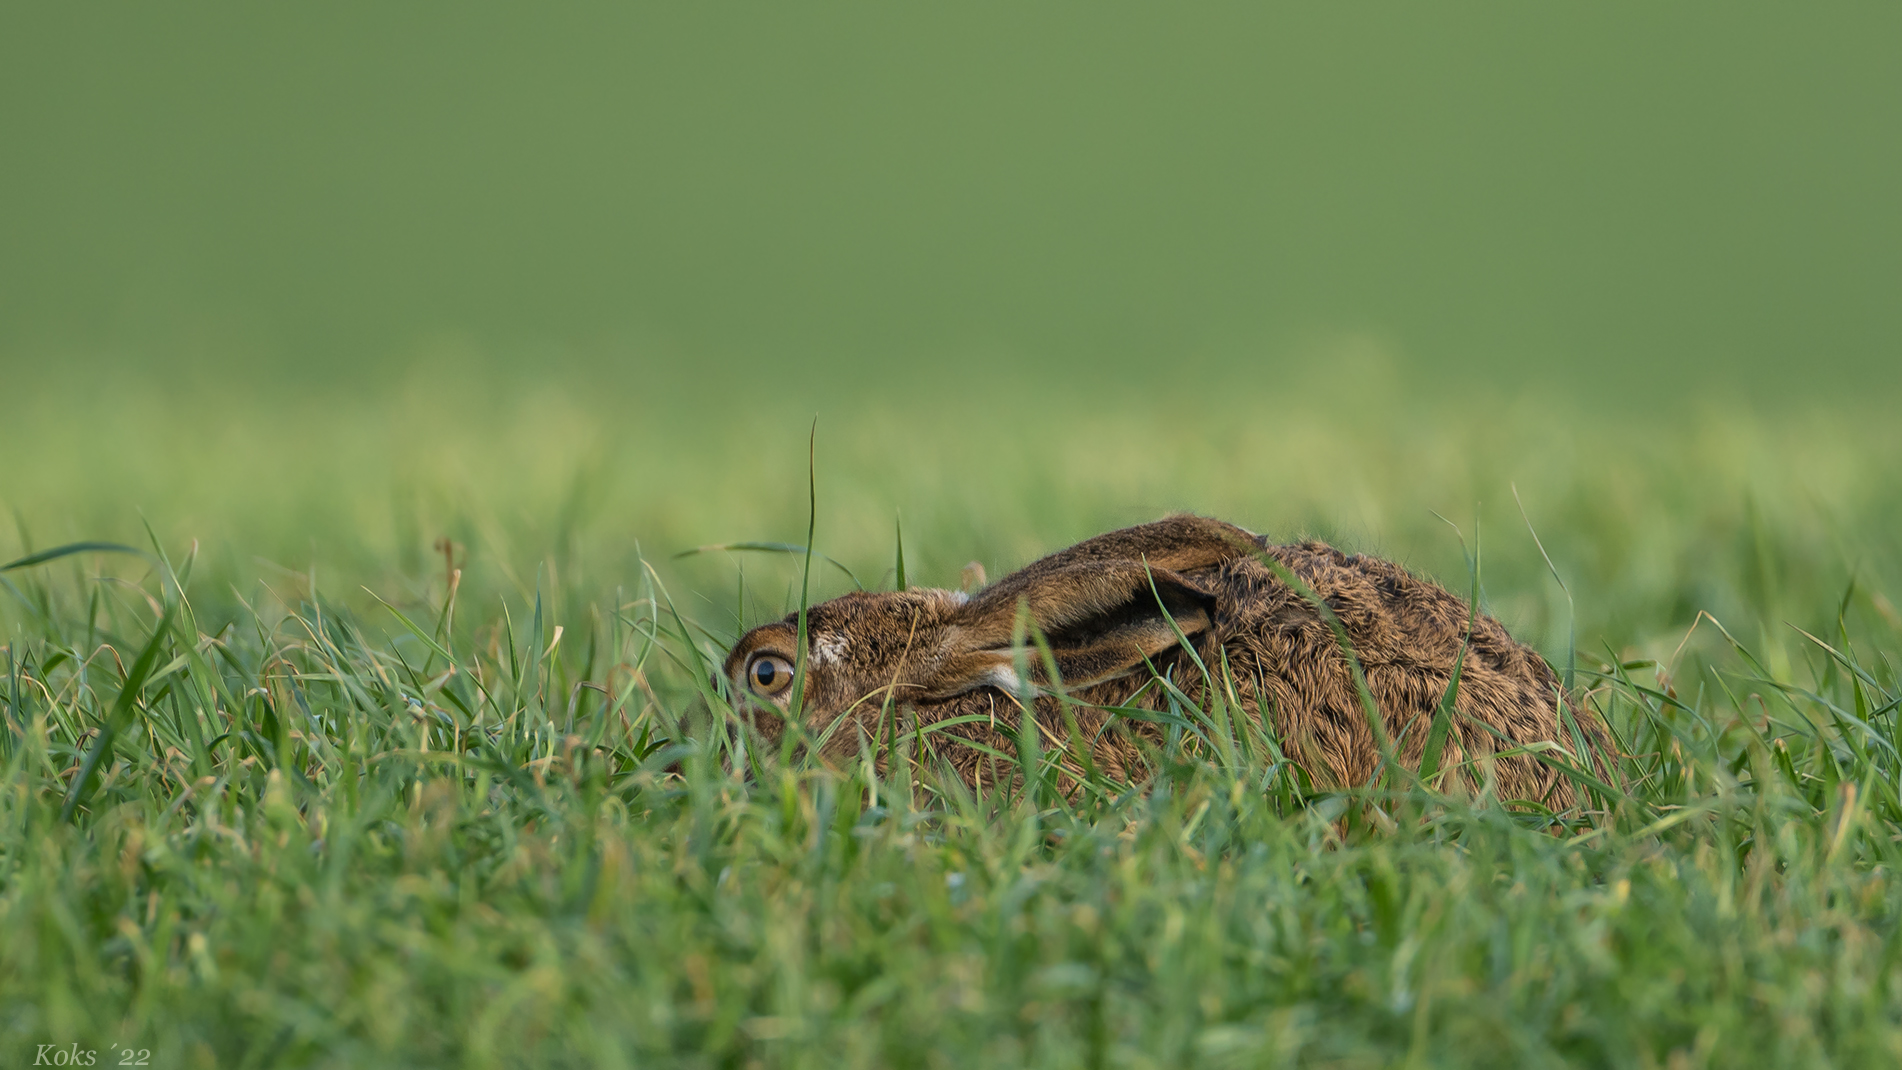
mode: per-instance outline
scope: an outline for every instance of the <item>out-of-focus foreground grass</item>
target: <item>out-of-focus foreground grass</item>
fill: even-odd
[[[488,391],[427,374],[360,392],[50,386],[0,427],[0,501],[18,518],[0,563],[79,539],[126,541],[151,555],[82,553],[0,574],[0,1042],[16,1061],[45,1045],[151,1050],[152,1065],[1558,1065],[1865,1065],[1902,1058],[1902,815],[1897,762],[1902,433],[1874,401],[1770,410],[1419,394],[1350,359],[1313,374],[1162,391],[948,380],[910,395],[798,383],[547,385]],[[1398,799],[1301,795],[1286,767],[1225,761],[1219,745],[1185,738],[1151,791],[1108,804],[894,789],[860,768],[727,771],[700,680],[731,637],[797,600],[798,558],[679,551],[726,540],[803,541],[807,522],[807,433],[817,413],[817,498],[818,594],[890,584],[899,517],[911,582],[951,586],[973,558],[995,575],[1097,531],[1183,509],[1390,556],[1463,589],[1466,547],[1479,546],[1485,606],[1563,667],[1575,612],[1577,679],[1621,735],[1628,792],[1572,839],[1422,792]],[[1339,830],[1371,804],[1398,818],[1390,832]]]

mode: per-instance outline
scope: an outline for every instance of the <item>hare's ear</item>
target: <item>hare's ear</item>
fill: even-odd
[[[1185,571],[1206,568],[1261,552],[1264,540],[1244,529],[1212,518],[1180,514],[1162,520],[1099,535],[1044,558],[999,581],[999,588],[1034,583],[1047,573],[1086,563],[1145,562],[1152,568]]]
[[[1012,641],[1020,604],[1045,636],[1064,684],[1079,687],[1122,676],[1141,667],[1144,661],[1178,645],[1181,636],[1195,636],[1212,628],[1217,599],[1175,572],[1130,562],[1105,562],[1047,570],[1030,583],[1004,590],[993,588],[974,598],[962,611],[959,649],[943,660],[927,688],[933,696],[945,696],[991,684],[1013,690],[1022,685],[1013,667]],[[1028,662],[1036,682],[1049,684],[1041,655],[1032,649]]]

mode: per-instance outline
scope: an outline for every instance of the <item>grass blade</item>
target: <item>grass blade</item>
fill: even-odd
[[[122,553],[150,559],[152,555],[136,548],[117,543],[96,541],[88,541],[67,544],[29,555],[0,566],[0,573],[25,568],[81,553],[92,552]]]
[[[148,641],[127,673],[115,704],[101,725],[69,787],[61,809],[60,822],[70,823],[100,762],[109,754],[117,736],[129,723],[136,708],[139,693],[153,669],[171,631],[173,619],[177,611],[177,602],[168,606]]]

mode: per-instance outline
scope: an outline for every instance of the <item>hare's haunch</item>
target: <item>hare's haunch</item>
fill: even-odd
[[[1499,798],[1536,801],[1556,811],[1578,805],[1573,782],[1528,753],[1491,756],[1531,744],[1554,743],[1579,767],[1599,773],[1612,750],[1595,716],[1565,700],[1593,754],[1579,755],[1558,713],[1562,687],[1547,663],[1484,614],[1470,621],[1467,601],[1386,561],[1343,553],[1317,541],[1275,547],[1243,529],[1217,520],[1185,515],[1102,535],[1040,560],[973,595],[930,589],[848,595],[810,607],[801,721],[825,754],[841,758],[883,746],[894,716],[903,732],[926,726],[931,747],[974,787],[1016,775],[1009,762],[1023,698],[1030,693],[1046,749],[1072,745],[1072,728],[1052,690],[1060,682],[1094,764],[1116,780],[1137,781],[1147,774],[1144,755],[1163,740],[1158,724],[1108,712],[1105,707],[1163,708],[1167,701],[1157,676],[1204,704],[1207,682],[1183,638],[1212,673],[1224,673],[1248,716],[1265,716],[1282,746],[1320,785],[1365,785],[1378,768],[1380,751],[1334,628],[1306,595],[1290,587],[1263,558],[1276,562],[1319,597],[1343,626],[1401,764],[1417,769],[1457,658],[1466,650],[1440,768],[1457,768],[1455,782],[1476,789],[1492,772]],[[798,660],[796,614],[746,633],[725,661],[725,672],[739,708],[770,740],[784,737]],[[1039,651],[1024,659],[1033,679],[1020,680],[1013,643],[1020,605],[1048,640],[1058,679],[1050,679]]]

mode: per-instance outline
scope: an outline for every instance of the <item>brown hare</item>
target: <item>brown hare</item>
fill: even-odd
[[[1343,553],[1317,541],[1276,547],[1239,527],[1209,518],[1181,515],[1095,537],[1033,563],[973,595],[934,589],[852,593],[809,608],[801,722],[826,756],[844,758],[883,745],[895,715],[902,732],[921,726],[936,752],[974,788],[1014,777],[1015,734],[1025,696],[1029,696],[1046,751],[1073,745],[1070,723],[1051,689],[1060,682],[1094,764],[1112,778],[1132,783],[1146,776],[1145,754],[1164,739],[1160,725],[1103,709],[1117,706],[1162,709],[1167,700],[1158,675],[1205,705],[1204,667],[1227,676],[1246,715],[1266,718],[1284,749],[1319,785],[1359,786],[1376,774],[1381,752],[1333,626],[1309,598],[1283,581],[1262,557],[1274,560],[1318,595],[1343,627],[1401,765],[1418,770],[1434,716],[1473,622],[1440,768],[1461,768],[1449,782],[1472,790],[1491,768],[1499,798],[1533,800],[1559,812],[1579,805],[1573,781],[1529,754],[1489,757],[1518,745],[1557,743],[1576,765],[1603,777],[1612,747],[1595,716],[1566,701],[1593,754],[1578,755],[1558,712],[1559,681],[1545,661],[1488,616],[1470,617],[1467,601],[1386,561]],[[723,665],[739,711],[771,741],[783,739],[798,663],[796,614],[743,635]],[[1047,639],[1058,680],[1050,680],[1040,652],[1016,653],[1020,607]]]

